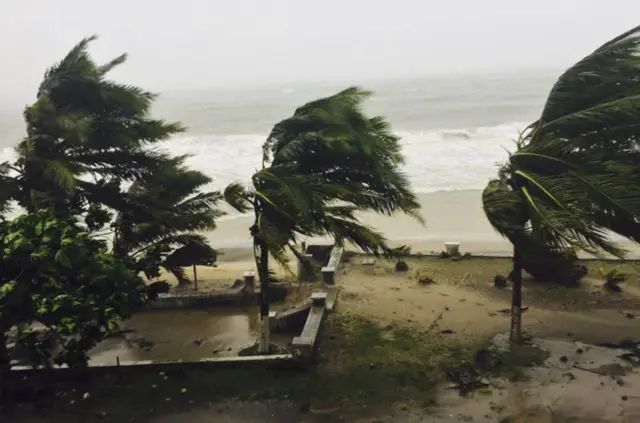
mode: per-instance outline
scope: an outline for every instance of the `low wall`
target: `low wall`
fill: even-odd
[[[344,252],[344,248],[342,247],[334,246],[331,252],[329,259],[327,263],[321,270],[323,282],[331,285],[335,284],[336,280],[336,276],[340,266]]]
[[[270,330],[273,332],[287,332],[300,331],[304,326],[312,305],[311,301],[288,310],[280,312],[274,312],[270,317],[269,322]]]
[[[307,316],[305,324],[300,335],[294,338],[292,343],[293,355],[303,363],[309,364],[315,362],[318,350],[325,325],[325,321],[330,312],[334,310],[337,299],[338,288],[334,287],[329,287],[327,292],[319,292],[312,294],[312,303]]]
[[[239,280],[229,289],[205,292],[201,291],[187,291],[159,294],[158,298],[147,305],[146,310],[193,309],[207,308],[219,306],[234,306],[243,307],[257,304],[259,301],[259,293],[255,293],[255,273],[249,271],[244,274],[242,281]],[[273,301],[282,301],[288,294],[288,285],[285,283],[272,283],[269,287],[269,298]]]
[[[202,371],[219,371],[236,369],[277,370],[292,370],[299,369],[303,370],[305,366],[291,354],[280,354],[278,355],[231,357],[207,358],[196,361],[150,361],[122,362],[115,364],[89,363],[87,368],[69,368],[65,366],[57,366],[50,370],[40,369],[34,369],[28,366],[13,366],[10,375],[16,381],[17,387],[21,383],[39,379],[47,381],[70,381],[87,380],[104,377],[117,377],[130,378],[143,374],[164,372],[170,374],[174,372],[178,373],[187,369],[192,370],[202,369]]]

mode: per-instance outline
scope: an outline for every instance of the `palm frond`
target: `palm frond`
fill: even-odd
[[[251,200],[251,193],[247,191],[245,187],[238,183],[230,183],[225,189],[223,193],[223,197],[226,202],[232,207],[242,213],[246,213],[252,209]]]
[[[508,165],[499,172],[501,179],[489,183],[483,194],[484,211],[493,227],[504,236],[508,237],[517,248],[557,251],[569,247],[576,248],[595,253],[602,251],[618,256],[625,254],[609,237],[610,230],[635,240],[639,240],[640,194],[640,172],[636,169],[640,158],[640,131],[640,26],[611,40],[577,63],[560,76],[550,93],[539,120],[530,125],[520,140],[517,151],[511,155]]]

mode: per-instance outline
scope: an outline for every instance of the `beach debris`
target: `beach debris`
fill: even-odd
[[[621,292],[622,290],[619,284],[624,281],[628,278],[628,274],[624,272],[615,269],[605,272],[601,267],[600,271],[605,279],[604,287],[607,291],[614,292]]]
[[[444,251],[441,251],[438,256],[438,257],[442,259],[446,259],[451,258],[451,256],[448,252]]]
[[[193,342],[196,346],[200,346],[204,343],[205,339],[202,337],[197,337]]]
[[[623,315],[627,318],[630,319],[634,319],[636,317],[635,314],[628,311],[623,311]]]
[[[421,285],[429,285],[435,283],[435,281],[430,275],[426,269],[418,269],[413,273],[413,278]]]
[[[574,364],[573,367],[574,368],[584,371],[596,374],[602,376],[608,376],[608,374],[597,370],[585,368],[577,365],[578,364]]]
[[[445,329],[440,331],[440,334],[453,334],[454,332],[453,330],[449,329]]]
[[[420,285],[430,285],[434,283],[435,281],[431,278],[427,276],[423,276],[417,280]]]
[[[453,286],[458,286],[462,285],[470,278],[472,274],[471,272],[467,272],[460,281],[456,284]]]
[[[431,322],[427,330],[427,332],[431,332],[438,324],[439,322],[442,318],[444,311],[443,311]]]
[[[497,288],[502,289],[507,287],[508,283],[508,281],[506,277],[502,275],[499,274],[494,277],[494,286]]]
[[[376,259],[371,257],[366,257],[362,259],[361,263],[362,265],[371,266],[375,265],[376,261]]]
[[[404,261],[400,260],[402,261],[398,261],[395,265],[395,271],[398,272],[405,272],[409,270],[409,268],[408,264]]]
[[[510,308],[504,308],[506,309],[502,309],[498,310],[499,313],[508,314],[512,313]],[[526,306],[521,308],[521,312],[526,312],[529,308],[530,307]]]
[[[625,353],[617,357],[632,364],[638,366],[640,366],[640,354],[634,353]]]

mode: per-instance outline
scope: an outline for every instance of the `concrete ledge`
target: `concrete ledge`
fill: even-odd
[[[17,380],[22,380],[26,378],[46,376],[48,381],[51,375],[57,380],[68,380],[76,381],[80,378],[113,377],[121,373],[123,377],[134,377],[138,374],[166,372],[177,372],[188,369],[204,371],[217,371],[253,368],[257,370],[302,369],[301,362],[292,354],[281,354],[277,355],[232,357],[207,358],[196,361],[151,361],[123,362],[111,364],[93,363],[89,362],[87,368],[70,368],[66,366],[55,366],[51,371],[40,368],[36,369],[26,366],[13,366],[9,375]]]
[[[244,287],[236,289],[231,289],[224,291],[198,292],[193,291],[189,292],[178,292],[174,293],[160,294],[156,300],[150,302],[145,309],[150,310],[182,309],[189,308],[205,308],[222,305],[237,305],[241,306],[255,304],[255,294],[246,291]]]
[[[132,361],[122,361],[118,364],[95,363],[89,362],[87,367],[92,369],[99,368],[112,369],[120,367],[155,366],[186,364],[224,364],[254,362],[270,362],[282,360],[289,360],[293,359],[293,354],[279,354],[277,355],[236,356],[228,357],[206,358],[194,361],[185,361],[181,360],[169,361],[154,361],[150,360]],[[12,366],[12,371],[24,371],[37,370],[29,366]],[[54,366],[54,370],[70,370],[68,366],[64,365],[62,366]]]
[[[301,334],[293,339],[292,346],[294,352],[294,356],[306,362],[310,362],[315,359],[324,321],[328,313],[324,302],[320,305],[313,305],[309,311],[309,313]]]
[[[335,284],[336,280],[336,273],[338,270],[341,263],[344,251],[343,247],[334,246],[332,250],[328,261],[326,265],[321,270],[322,275],[324,283],[329,284]]]
[[[327,310],[332,312],[335,308],[337,300],[338,295],[339,287],[334,286],[331,286],[327,287],[327,293],[325,305]]]
[[[288,310],[276,313],[270,317],[269,323],[271,332],[284,332],[301,331],[306,321],[310,309],[312,305],[311,301]]]

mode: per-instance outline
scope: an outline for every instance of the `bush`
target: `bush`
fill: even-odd
[[[588,268],[580,263],[576,254],[572,251],[555,252],[553,251],[547,251],[541,254],[531,255],[523,257],[523,269],[536,280],[539,281],[555,283],[565,286],[577,286],[582,278],[588,273]]]
[[[408,265],[405,261],[401,260],[402,261],[398,261],[395,266],[395,270],[398,272],[405,272],[409,270],[409,266]]]
[[[604,274],[606,280],[604,287],[608,290],[614,292],[621,292],[621,287],[620,289],[619,283],[623,282],[627,279],[628,275],[626,273],[613,269]]]
[[[497,288],[506,288],[508,283],[508,281],[506,277],[502,275],[499,274],[494,277],[494,286]]]

